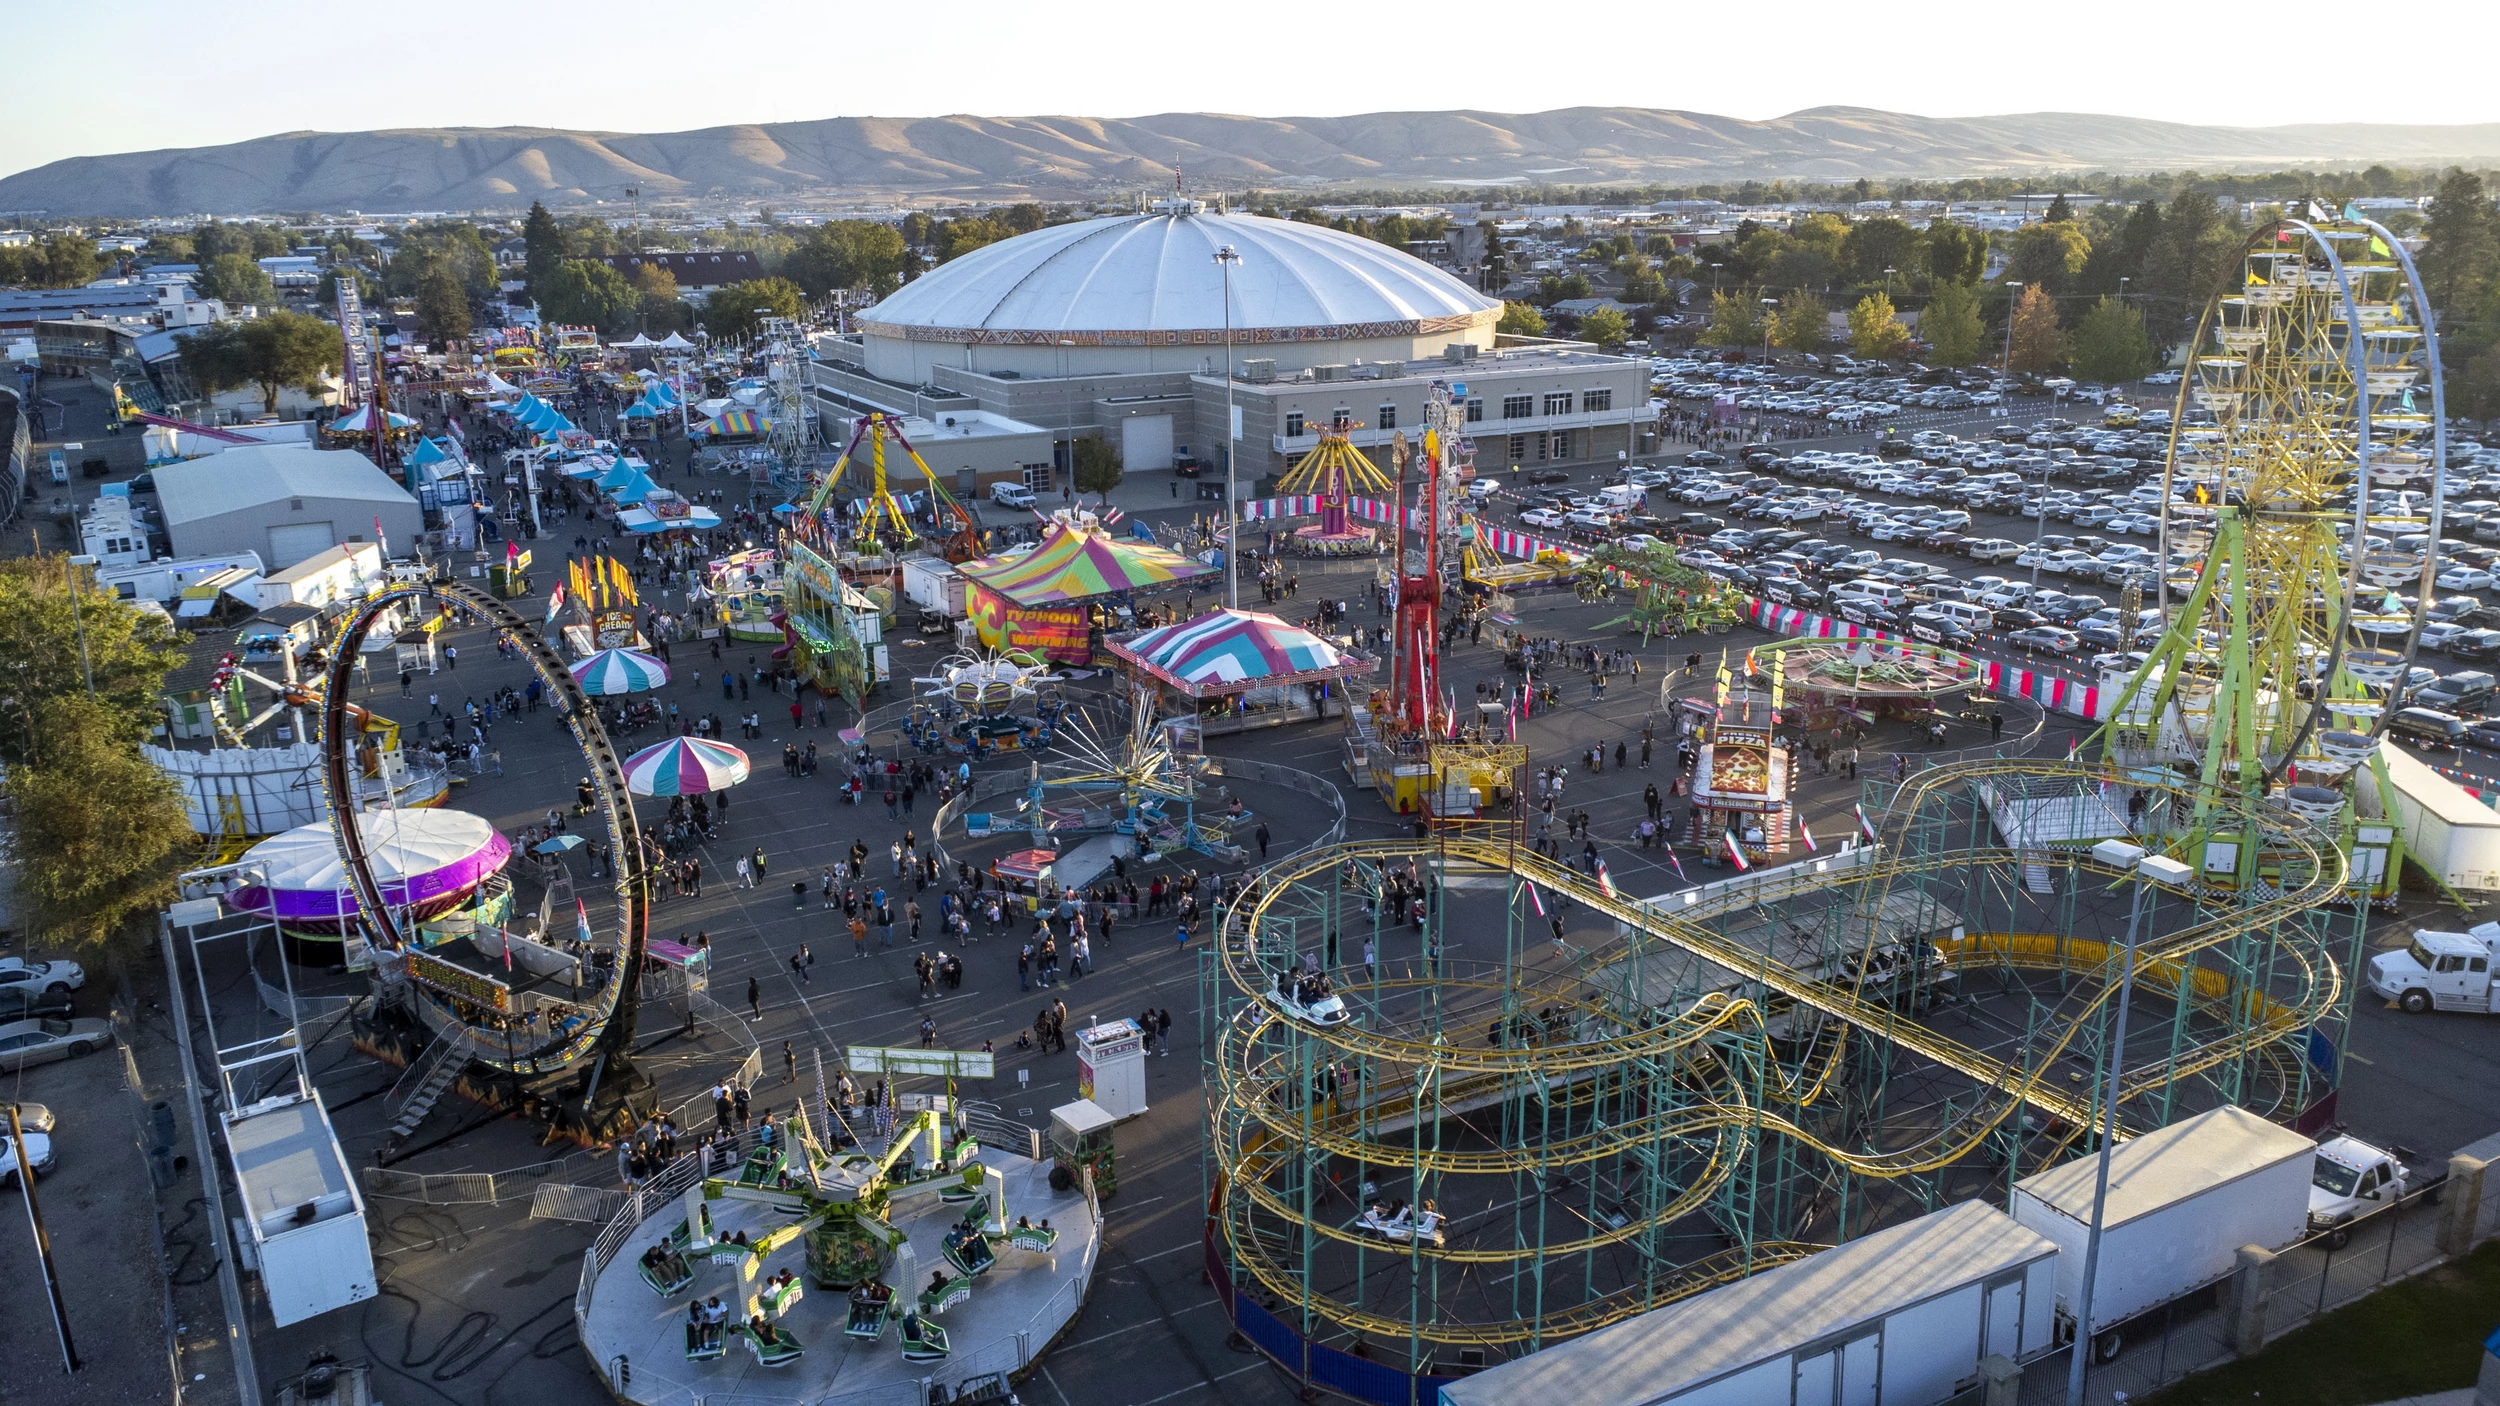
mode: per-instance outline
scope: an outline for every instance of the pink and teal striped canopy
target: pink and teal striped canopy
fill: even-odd
[[[1111,644],[1112,651],[1193,695],[1224,694],[1247,688],[1341,676],[1348,664],[1335,646],[1299,627],[1264,613],[1218,609],[1184,622],[1151,630]]]
[[[655,689],[667,683],[670,677],[669,667],[653,655],[622,648],[604,649],[569,668],[584,693],[595,696],[614,696]]]
[[[662,797],[717,792],[745,780],[750,773],[749,757],[736,747],[699,738],[679,737],[636,753],[626,761],[624,769],[629,790],[636,794]]]

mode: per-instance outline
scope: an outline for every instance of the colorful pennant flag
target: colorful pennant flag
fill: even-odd
[[[1860,835],[1869,844],[1876,842],[1877,836],[1876,828],[1861,804],[1853,807]]]
[[[1796,816],[1799,835],[1809,852],[1819,852],[1819,847],[1809,828],[1802,814]]]
[[[1733,832],[1723,832],[1723,840],[1728,854],[1740,872],[1749,871],[1751,866],[1744,853],[1741,845]]]
[[[1546,910],[1536,886],[1531,882],[1523,881],[1523,886],[1532,905],[1539,916],[1546,916]]]
[[[552,626],[558,617],[566,600],[567,590],[566,584],[560,582],[550,594],[546,623]]]
[[[1611,898],[1617,896],[1617,891],[1606,866],[1602,859],[1596,865],[1596,878],[1601,891]]]

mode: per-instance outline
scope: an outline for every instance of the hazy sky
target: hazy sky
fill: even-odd
[[[1286,117],[1454,107],[1519,113],[1579,105],[1629,105],[1765,118],[1816,106],[1853,104],[1946,117],[2062,109],[2235,126],[2327,121],[2500,122],[2500,90],[2483,71],[2498,22],[2486,0],[2436,0],[2394,11],[2289,0],[2257,10],[2208,0],[2119,0],[2055,7],[1955,4],[1563,5],[1274,0],[1219,5],[1099,0],[1054,3],[680,3],[433,0],[421,7],[252,0],[230,7],[129,0],[103,9],[13,0],[0,6],[11,53],[0,175],[76,155],[220,144],[289,130],[522,125],[644,131],[843,116],[1072,114],[1121,117],[1191,109]],[[2327,90],[2347,83],[2379,96],[2363,107]]]

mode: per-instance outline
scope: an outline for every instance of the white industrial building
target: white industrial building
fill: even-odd
[[[385,551],[394,542],[404,551],[413,546],[423,528],[423,513],[416,499],[360,453],[293,446],[235,446],[214,457],[159,467],[153,472],[165,527],[174,554],[183,558],[248,550],[258,553],[269,572],[282,572],[339,544],[374,542],[379,531]]]
[[[1612,462],[1620,450],[1641,450],[1648,423],[1645,365],[1582,346],[1498,337],[1499,302],[1401,249],[1320,225],[1209,210],[1194,200],[1165,200],[1146,212],[1054,226],[986,246],[934,269],[858,316],[852,334],[818,337],[812,373],[826,432],[839,441],[850,417],[872,408],[938,422],[973,411],[1026,432],[973,436],[928,458],[940,475],[1048,485],[1076,437],[1103,434],[1130,472],[1170,467],[1182,446],[1218,471],[1227,390],[1240,411],[1240,469],[1244,488],[1316,447],[1319,430],[1341,411],[1361,426],[1353,442],[1378,454],[1398,432],[1417,430],[1433,383],[1461,386],[1481,465]],[[1238,254],[1228,285],[1218,249]],[[1046,442],[1048,457],[1020,458]],[[1225,366],[1228,314],[1233,364]]]

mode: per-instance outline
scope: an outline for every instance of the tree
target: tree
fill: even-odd
[[[2065,194],[2061,192],[2055,195],[2044,216],[2044,222],[2051,223],[2071,222],[2074,216]]]
[[[337,326],[317,317],[278,310],[245,322],[225,322],[182,335],[178,344],[181,371],[192,386],[207,395],[248,385],[261,390],[266,413],[276,414],[279,392],[293,386],[310,395],[320,393],[322,376],[340,368],[344,343]]]
[[[1120,484],[1123,476],[1123,465],[1119,454],[1101,434],[1091,434],[1075,440],[1072,445],[1074,487],[1078,491],[1105,495]]]
[[[1778,346],[1789,350],[1810,353],[1820,351],[1829,341],[1829,310],[1820,297],[1811,292],[1800,290],[1793,292],[1778,306],[1774,320],[1774,340]]]
[[[594,326],[604,333],[620,330],[637,318],[643,301],[626,276],[605,264],[581,259],[564,259],[543,282],[535,284],[537,305],[543,319],[558,324]]]
[[[1536,337],[1545,336],[1549,327],[1542,312],[1533,304],[1520,301],[1506,301],[1496,325],[1497,334]]]
[[[1558,277],[1550,276],[1540,281],[1538,295],[1548,306],[1560,301],[1589,298],[1595,295],[1593,285],[1585,275],[1576,272]]]
[[[1766,337],[1760,302],[1752,289],[1742,288],[1731,293],[1713,293],[1709,321],[1697,339],[1707,346],[1740,347],[1761,344]]]
[[[2013,370],[2032,373],[2046,371],[2064,359],[2063,338],[2058,326],[2055,300],[2048,291],[2036,284],[2026,286],[2012,311],[2009,360]]]
[[[944,263],[1007,237],[1010,232],[1001,226],[981,217],[966,217],[937,224],[932,231],[938,263]]]
[[[14,810],[16,887],[45,946],[88,958],[127,956],[140,938],[132,920],[161,908],[176,896],[174,879],[198,843],[172,781],[136,750],[145,718],[78,693],[47,699],[31,713],[29,756],[8,769],[0,790]]]
[[[1963,226],[1940,220],[1927,228],[1925,240],[1929,272],[1935,283],[1974,281],[1984,274],[1987,260],[1986,240]]]
[[[2070,289],[2073,279],[2083,271],[2091,249],[2089,239],[2077,224],[2067,219],[2032,224],[2015,232],[2010,241],[2009,262],[2005,276],[2032,286],[2044,286],[2053,294],[2060,294]]]
[[[1619,310],[1609,307],[1601,307],[1590,312],[1580,320],[1579,339],[1605,347],[1618,347],[1628,340],[1631,334],[1629,319]]]
[[[1902,220],[1878,216],[1853,225],[1841,243],[1840,256],[1851,277],[1862,283],[1885,282],[1888,269],[1903,275],[1911,274],[1911,255],[1917,244],[1918,232]]]
[[[270,306],[277,303],[277,295],[272,279],[251,257],[238,253],[225,253],[211,260],[203,270],[195,286],[200,296],[222,302],[231,310],[246,306]]]
[[[2441,179],[2423,227],[2426,243],[2418,263],[2433,306],[2447,319],[2468,316],[2500,282],[2500,214],[2496,214],[2480,177],[2456,168]]]
[[[0,659],[8,662],[0,668],[0,766],[12,768],[34,756],[37,715],[50,702],[74,696],[86,698],[91,678],[94,696],[118,716],[131,721],[127,730],[133,740],[144,736],[159,714],[163,679],[182,659],[175,630],[162,617],[141,612],[82,573],[73,609],[70,566],[64,557],[52,556],[0,559]]]
[[[523,225],[522,233],[525,249],[525,274],[532,296],[536,297],[567,255],[563,232],[555,218],[541,203],[534,201]]]
[[[702,312],[703,324],[715,340],[739,341],[759,333],[764,318],[772,316],[795,318],[804,310],[804,295],[798,286],[785,278],[769,277],[732,284],[714,292],[705,302]]]
[[[1901,355],[1909,340],[1908,330],[1901,322],[1888,294],[1877,292],[1860,299],[1848,315],[1849,337],[1854,354],[1870,359],[1889,359]]]
[[[2147,261],[2145,280],[2156,299],[2148,305],[2149,320],[2157,342],[2166,345],[2177,341],[2202,313],[2208,301],[2223,288],[2240,262],[2244,234],[2210,191],[2187,188],[2174,197],[2163,214],[2159,238]]]
[[[2114,384],[2137,380],[2154,369],[2154,357],[2140,311],[2105,295],[2081,318],[2070,339],[2070,357],[2075,373],[2086,379]]]
[[[806,295],[815,299],[835,290],[865,286],[882,292],[890,289],[901,272],[905,251],[902,234],[893,226],[872,220],[829,221],[806,232],[780,270],[782,274],[798,284]]]
[[[438,263],[420,276],[415,293],[416,312],[428,341],[438,347],[467,337],[471,329],[470,300],[457,275],[446,265]]]
[[[1929,359],[1943,366],[1970,366],[1981,360],[1984,348],[1984,329],[1980,319],[1976,294],[1969,284],[1956,280],[1940,281],[1921,316],[1919,333],[1929,346]]]
[[[64,288],[84,285],[100,277],[104,264],[92,241],[82,234],[56,232],[28,245],[0,248],[0,285],[20,284],[40,288]]]

